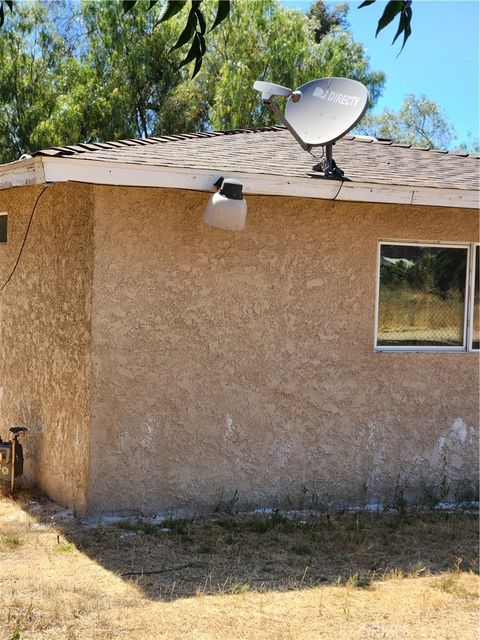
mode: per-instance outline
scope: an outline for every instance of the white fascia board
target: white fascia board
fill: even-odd
[[[0,166],[0,189],[4,189],[18,186],[22,186],[45,183],[45,176],[42,158],[33,158],[10,163]]]
[[[144,164],[113,162],[75,158],[41,157],[14,163],[0,167],[0,188],[48,182],[60,182],[71,181],[104,185],[171,188],[211,192],[215,190],[214,184],[220,176],[234,178],[243,183],[245,194],[300,197],[331,200],[470,208],[480,209],[479,192],[475,190],[445,189],[437,188],[336,181],[313,177],[296,177],[255,173],[157,166]]]
[[[480,192],[475,190],[436,189],[427,187],[423,187],[419,189],[414,189],[412,204],[424,205],[423,204],[451,207],[470,208],[480,208]]]
[[[414,191],[413,187],[398,185],[379,184],[365,183],[343,182],[341,189],[336,199],[344,201],[351,201],[377,203],[387,203],[412,204],[412,199]]]
[[[203,169],[168,167],[149,165],[89,160],[52,158],[44,158],[46,181],[57,182],[70,180],[98,184],[122,186],[161,187],[212,192],[216,190],[213,184],[222,176],[236,179],[243,183],[243,190],[245,194],[311,197],[325,199],[333,199],[339,190],[340,182],[303,178],[293,178],[285,176]]]

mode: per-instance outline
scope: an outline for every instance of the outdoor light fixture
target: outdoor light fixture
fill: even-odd
[[[236,180],[232,179],[223,179],[223,176],[214,184],[219,190],[211,196],[204,215],[204,222],[211,226],[227,230],[242,230],[245,226],[247,210],[247,205],[243,197],[242,184]]]

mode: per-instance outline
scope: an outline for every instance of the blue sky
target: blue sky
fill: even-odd
[[[412,34],[401,54],[397,57],[401,44],[390,45],[396,31],[397,21],[375,36],[376,25],[386,3],[379,1],[368,7],[358,10],[361,0],[350,2],[349,23],[355,39],[365,45],[372,69],[385,71],[387,77],[383,95],[374,111],[381,112],[385,106],[396,111],[400,108],[406,93],[423,94],[440,105],[444,114],[453,125],[458,135],[456,143],[467,142],[469,132],[473,140],[479,138],[479,60],[480,2],[476,0],[413,0]],[[306,11],[312,2],[301,0],[284,0],[286,6]]]

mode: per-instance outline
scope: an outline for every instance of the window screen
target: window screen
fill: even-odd
[[[381,244],[380,251],[377,346],[391,346],[462,347],[465,343],[465,304],[468,252],[467,248],[409,245]]]

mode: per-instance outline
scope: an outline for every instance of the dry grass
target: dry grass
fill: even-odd
[[[455,344],[462,341],[463,327],[464,303],[457,295],[443,300],[439,295],[411,290],[407,288],[391,290],[386,288],[381,290],[378,322],[379,340],[419,341],[448,342]]]
[[[478,637],[477,521],[473,515],[435,514],[378,516],[370,514],[350,514],[293,520],[278,516],[227,516],[205,519],[172,521],[161,527],[138,522],[90,526],[70,521],[53,526],[44,513],[36,518],[28,514],[25,502],[0,499],[0,584],[1,610],[0,638],[7,640],[48,639],[84,640],[127,638],[134,640],[162,638],[221,639],[352,639],[361,638],[461,639]]]

